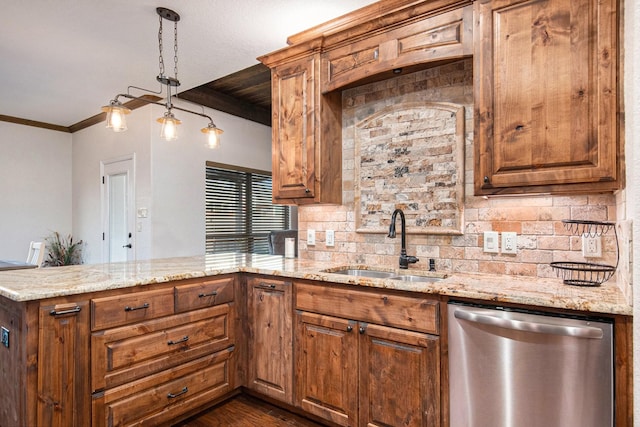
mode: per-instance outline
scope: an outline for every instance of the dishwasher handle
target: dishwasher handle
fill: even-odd
[[[455,309],[454,314],[456,318],[473,322],[510,329],[535,333],[549,334],[591,339],[603,339],[604,333],[600,328],[587,326],[564,326],[502,318],[470,310]]]

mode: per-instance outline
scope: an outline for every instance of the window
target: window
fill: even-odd
[[[207,162],[206,169],[206,253],[236,252],[269,254],[268,235],[271,230],[282,230],[290,228],[290,207],[272,204],[272,182],[271,173],[240,168],[233,166]]]

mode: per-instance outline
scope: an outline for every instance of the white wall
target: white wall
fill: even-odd
[[[219,149],[213,150],[207,147],[205,135],[199,131],[208,124],[205,119],[176,110],[176,116],[182,120],[177,141],[167,142],[159,138],[159,125],[154,127],[152,134],[152,195],[153,205],[149,210],[153,228],[152,243],[152,258],[180,256],[202,255],[205,251],[205,167],[206,161],[230,164],[267,171],[271,171],[271,128],[224,113],[207,109],[205,113],[211,116],[218,127],[224,130]],[[161,117],[164,109],[153,105],[154,117]],[[185,108],[196,109],[185,104]]]
[[[0,122],[0,259],[26,260],[29,243],[33,240],[42,241],[55,230],[65,235],[72,232],[71,190],[72,174],[71,164],[72,134],[3,122]]]
[[[640,20],[640,3],[636,0],[625,0],[625,10],[624,65],[625,73],[624,77],[625,127],[626,146],[625,148],[627,179],[626,189],[627,217],[633,220],[633,266],[632,279],[634,284],[640,284],[640,244],[640,191],[640,34],[637,30],[637,24]],[[633,345],[633,355],[634,367],[633,371],[634,393],[634,423],[636,427],[640,426],[640,322],[634,320]],[[634,290],[633,294],[634,316],[636,320],[640,319],[640,291]]]
[[[154,120],[165,112],[162,107],[151,105],[134,111],[127,117],[128,131],[115,134],[101,123],[73,134],[73,233],[85,241],[85,263],[102,263],[102,239],[100,161],[135,154],[136,160],[136,209],[147,208],[148,218],[137,218],[141,231],[135,233],[134,250],[137,259],[161,258],[204,254],[205,246],[205,183],[205,164],[206,160],[271,171],[271,128],[226,114],[208,109],[204,113],[211,116],[218,127],[224,130],[221,147],[215,151],[206,147],[206,137],[199,130],[207,125],[206,119],[179,111],[174,112],[182,122],[177,141],[167,142],[159,138],[160,125]],[[200,112],[197,106],[177,105]]]
[[[102,122],[73,134],[73,234],[85,242],[84,251],[84,263],[102,263],[102,234],[103,230],[101,204],[101,175],[100,166],[101,162],[135,154],[135,193],[136,207],[147,205],[151,197],[150,135],[151,121],[150,108],[142,108],[133,111],[127,118],[128,128],[126,132],[116,133],[106,127]],[[136,259],[148,259],[150,255],[151,228],[145,226],[142,232],[136,233],[133,241]]]

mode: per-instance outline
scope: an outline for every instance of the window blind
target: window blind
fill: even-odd
[[[206,165],[206,253],[235,252],[261,253],[269,254],[268,235],[271,230],[283,230],[290,227],[290,215],[288,206],[272,205],[272,180],[270,172],[243,170],[230,166]]]

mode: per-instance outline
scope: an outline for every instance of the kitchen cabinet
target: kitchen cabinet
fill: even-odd
[[[459,59],[465,56],[471,56],[473,51],[472,6],[468,6],[414,21],[404,22],[383,32],[373,34],[360,40],[335,48],[331,48],[322,54],[321,81],[322,93],[374,80],[393,77],[395,72],[411,72],[412,68],[434,61]]]
[[[617,190],[620,186],[621,176],[617,86],[618,68],[618,17],[616,0],[543,0],[480,0],[475,2],[476,16],[474,59],[475,135],[475,195],[519,193],[561,193]]]
[[[93,426],[118,426],[135,423],[152,424],[167,423],[208,404],[233,390],[235,374],[234,277],[227,276],[222,278],[176,282],[170,287],[92,298],[91,370],[92,412]]]
[[[426,298],[414,298],[381,291],[355,291],[343,288],[296,283],[296,404],[308,412],[342,426],[382,426],[395,425],[418,426],[440,426],[440,384],[439,301]],[[403,328],[420,329],[414,332]]]
[[[247,387],[262,394],[289,404],[293,403],[293,376],[292,285],[289,281],[258,277],[252,277],[247,280],[247,320],[249,333],[248,346],[248,376]]]
[[[90,415],[90,387],[88,374],[89,358],[89,301],[76,301],[41,305],[39,308],[37,386],[38,391],[37,406],[37,426],[85,426]]]
[[[319,73],[320,61],[318,53],[276,65],[272,69],[272,156],[273,200],[277,204],[341,203],[342,192],[341,117],[341,95],[336,93],[324,95],[320,94],[320,84]]]

